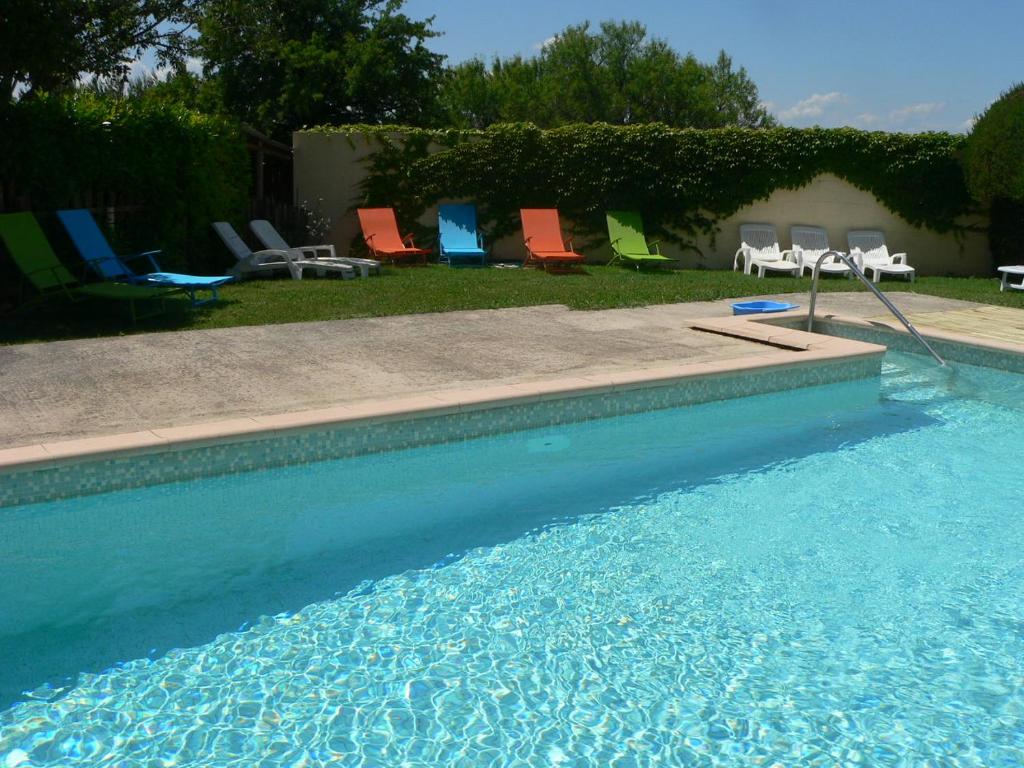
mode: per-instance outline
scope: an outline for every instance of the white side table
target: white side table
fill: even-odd
[[[1017,265],[1013,266],[999,266],[997,271],[1001,273],[1000,291],[1002,292],[1009,288],[1015,290],[1024,290],[1024,265]],[[1022,278],[1021,282],[1016,284],[1009,282],[1011,276],[1018,276]]]

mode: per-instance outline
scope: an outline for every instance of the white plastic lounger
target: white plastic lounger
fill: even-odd
[[[753,269],[757,267],[758,277],[764,277],[766,270],[788,272],[796,276],[800,273],[800,265],[793,257],[793,250],[781,251],[774,225],[758,224],[742,224],[740,228],[741,245],[734,258],[734,270],[739,269],[741,263],[745,274],[751,274]]]
[[[872,281],[877,283],[883,274],[907,277],[912,283],[915,278],[915,269],[907,264],[907,253],[889,253],[883,232],[879,230],[852,230],[847,233],[848,246],[852,256],[859,257],[863,271],[870,274]]]
[[[803,276],[805,272],[809,275],[813,274],[814,267],[823,254],[831,249],[827,232],[824,228],[808,226],[794,226],[790,228],[791,240],[796,261],[800,266],[800,275]],[[820,274],[831,274],[852,277],[852,272],[842,261],[833,256],[820,265]]]
[[[311,259],[319,261],[324,260],[347,265],[359,270],[362,277],[368,277],[372,270],[379,275],[381,266],[379,261],[372,259],[348,257],[337,257],[334,244],[293,247],[288,244],[278,232],[271,222],[264,220],[251,220],[250,225],[251,230],[262,245],[269,249],[276,250],[294,251],[298,257]]]
[[[240,280],[252,274],[269,273],[281,270],[287,270],[293,279],[302,280],[304,270],[314,269],[320,277],[329,272],[337,272],[345,279],[355,278],[355,271],[350,265],[318,259],[303,259],[298,252],[284,249],[269,249],[253,252],[245,243],[228,222],[215,222],[212,226],[236,259],[236,265],[227,271]]]
[[[1012,266],[1003,266],[996,268],[1001,277],[1000,290],[1002,292],[1007,289],[1016,290],[1024,290],[1024,265],[1016,265]],[[1020,277],[1022,282],[1016,283],[1010,282],[1010,278],[1014,276]]]

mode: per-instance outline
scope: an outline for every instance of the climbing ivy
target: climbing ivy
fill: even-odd
[[[519,207],[557,207],[584,235],[601,236],[605,210],[622,208],[642,210],[649,233],[684,244],[697,233],[715,234],[718,222],[777,189],[797,189],[824,172],[833,174],[874,195],[886,207],[912,224],[943,232],[959,229],[957,219],[972,208],[959,158],[965,137],[944,133],[898,134],[848,129],[673,129],[661,124],[614,126],[603,124],[572,125],[543,131],[532,124],[502,124],[480,131],[436,131],[390,126],[352,126],[315,129],[366,137],[379,143],[379,150],[368,158],[369,174],[363,186],[362,205],[394,205],[403,222],[412,222],[439,199],[469,199],[477,204],[481,221],[495,238],[517,230]]]

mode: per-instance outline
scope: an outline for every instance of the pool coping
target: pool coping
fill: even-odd
[[[808,311],[795,310],[787,312],[712,319],[694,323],[692,328],[720,333],[736,338],[775,344],[798,343],[799,337],[788,334],[821,338],[819,333],[784,327],[796,321],[804,324],[808,318]],[[993,338],[977,336],[916,323],[916,330],[929,341],[951,344],[979,351],[1003,354],[1024,359],[1024,345]],[[860,317],[838,314],[815,312],[815,323],[849,326],[883,334],[893,334],[904,340],[914,340],[909,331],[895,319],[891,321],[870,320]],[[808,348],[812,350],[818,345],[811,343]],[[925,354],[925,350],[918,348],[913,350]]]
[[[928,339],[1024,356],[1024,345],[997,339],[977,336],[922,324],[915,324],[915,328]],[[815,321],[840,324],[897,333],[910,338],[910,333],[895,319],[891,321],[870,320],[860,317],[854,317],[836,314],[821,314],[815,313]],[[802,317],[789,319],[807,319],[807,313],[802,313]],[[764,318],[761,322],[771,322]]]
[[[692,379],[725,377],[769,369],[782,369],[857,360],[885,354],[885,346],[767,325],[755,316],[693,321],[687,326],[695,330],[726,335],[774,347],[773,351],[761,354],[608,373],[594,373],[534,382],[431,391],[406,397],[366,401],[302,411],[237,418],[94,437],[37,443],[0,450],[0,475],[66,465],[84,461],[175,451],[218,444],[242,442],[296,433],[493,409],[507,406],[615,392],[661,387]],[[806,315],[804,312],[774,314],[778,321]]]

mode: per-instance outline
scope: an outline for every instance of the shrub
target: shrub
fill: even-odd
[[[119,219],[114,243],[123,250],[163,247],[165,266],[217,272],[223,265],[219,250],[210,249],[209,222],[222,218],[241,220],[246,210],[250,177],[249,159],[237,125],[222,118],[199,114],[177,105],[131,100],[117,102],[86,94],[69,98],[40,97],[0,106],[0,180],[35,211],[89,205],[100,207],[112,201],[132,209]]]
[[[979,117],[967,141],[964,160],[968,186],[974,197],[990,207],[989,242],[996,264],[1019,263],[1019,241],[1024,228],[1024,82],[1008,90]]]

